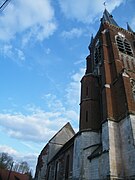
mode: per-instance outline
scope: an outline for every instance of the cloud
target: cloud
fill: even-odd
[[[28,0],[30,1],[24,0],[21,0],[17,1],[10,1],[10,2],[6,7],[1,14],[0,19],[1,24],[0,27],[0,51],[3,56],[3,57],[11,59],[20,65],[25,61],[27,54],[26,55],[27,50],[26,46],[29,42],[33,42],[30,44],[34,44],[37,40],[38,41],[40,42],[49,37],[54,33],[57,28],[57,24],[56,23],[54,14],[54,10],[49,0]],[[50,53],[48,49],[47,53]]]
[[[4,55],[11,56],[12,58],[13,54],[12,49],[13,48],[11,44],[7,44],[2,47],[1,48],[1,53],[2,51]]]
[[[59,99],[57,99],[56,95],[50,94],[47,94],[43,95],[42,99],[44,99],[46,104],[49,108],[50,109],[54,112],[60,112],[65,111],[65,108],[62,103]]]
[[[80,21],[84,23],[91,23],[101,16],[101,12],[103,12],[104,6],[103,7],[104,0],[99,1],[99,0],[92,1],[86,0],[63,0],[59,0],[59,3],[61,10],[67,18],[74,19],[78,21]],[[126,1],[124,0],[107,0],[106,3],[108,8],[107,9],[111,12],[122,3]]]
[[[16,49],[17,54],[19,59],[22,61],[26,60],[25,59],[25,56],[22,50],[18,49]]]
[[[13,138],[22,140],[23,141],[34,142],[39,143],[46,142],[64,125],[68,122],[75,124],[75,122],[78,122],[79,117],[78,112],[80,93],[80,80],[84,71],[84,69],[82,69],[78,72],[74,73],[71,77],[71,81],[67,87],[65,91],[65,99],[66,100],[62,101],[56,97],[56,95],[51,94],[47,94],[43,95],[42,99],[44,100],[46,106],[46,110],[44,110],[40,107],[36,107],[35,105],[26,105],[24,111],[25,109],[25,114],[18,112],[5,111],[0,113],[0,125],[7,135]],[[76,125],[75,128],[77,128]]]
[[[46,112],[43,110],[37,107],[32,107],[31,105],[31,114],[29,115],[25,115],[21,113],[17,113],[13,114],[9,113],[1,113],[0,116],[0,125],[3,129],[10,137],[26,141],[37,142],[35,143],[40,142],[39,143],[48,141],[59,129],[69,121],[73,121],[72,120],[77,118],[78,117],[75,111],[69,110],[66,111],[64,107],[60,104],[58,100],[52,101],[52,105],[50,105],[50,109],[51,107],[55,108],[50,112]]]
[[[77,110],[78,108],[78,107],[80,100],[80,90],[81,86],[80,81],[82,77],[84,74],[84,70],[82,67],[79,71],[79,72],[74,73],[71,77],[72,80],[66,89],[66,93],[67,91],[66,96],[67,100],[67,104],[69,104],[72,109]]]
[[[51,52],[51,49],[50,48],[46,48],[45,51],[45,52],[48,56]]]
[[[18,154],[18,152],[14,149],[13,148],[6,145],[0,145],[0,152],[4,152],[10,154],[12,156],[17,156]]]
[[[80,28],[73,28],[69,31],[63,31],[61,35],[61,36],[65,38],[70,39],[77,37],[78,38],[83,34],[83,30]]]
[[[15,61],[20,64],[21,63],[24,61],[25,61],[25,55],[23,51],[24,50],[22,50],[18,48],[14,48],[13,45],[12,45],[8,43],[6,44],[2,44],[4,45],[0,47],[1,55],[2,53],[4,57],[7,57],[13,60],[14,61]]]
[[[60,126],[64,125],[65,120],[66,119],[62,118],[60,120],[59,113],[48,112],[44,112],[43,110],[36,108],[31,115],[25,115],[21,113],[11,114],[0,114],[0,126],[2,126],[5,132],[6,133],[11,137],[18,139],[21,139],[27,141],[40,142],[44,142],[48,140],[52,135],[54,135]],[[24,135],[25,132],[25,137]]]
[[[0,27],[0,40],[7,41],[8,41],[14,38],[20,33],[25,33],[24,37],[24,41],[25,43],[34,37],[34,39],[41,41],[53,34],[56,29],[56,24],[54,18],[54,11],[51,5],[49,0],[37,0],[39,1],[33,0],[20,0],[18,1],[12,1],[7,5],[2,14],[0,17],[1,26]]]

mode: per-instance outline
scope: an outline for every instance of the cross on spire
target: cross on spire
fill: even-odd
[[[106,10],[106,0],[103,4]]]

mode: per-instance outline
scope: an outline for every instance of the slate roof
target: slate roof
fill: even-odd
[[[101,21],[102,23],[107,22],[114,25],[119,27],[115,20],[114,20],[112,15],[106,10],[108,9],[105,9],[103,14],[103,18],[102,16]]]

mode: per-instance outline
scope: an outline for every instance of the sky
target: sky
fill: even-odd
[[[85,72],[86,62],[86,58],[89,54],[88,46],[93,33],[94,37],[100,25],[100,20],[103,14],[105,8],[103,4],[104,0],[36,0],[11,0],[9,4],[0,13],[0,152],[8,152],[17,161],[27,161],[32,169],[34,174],[37,158],[44,146],[52,136],[68,122],[70,122],[75,131],[78,132],[79,118],[80,81]],[[133,30],[135,30],[135,0],[106,0],[106,8],[113,16],[119,26],[126,28],[126,22],[128,22]],[[0,6],[5,1],[0,0]]]

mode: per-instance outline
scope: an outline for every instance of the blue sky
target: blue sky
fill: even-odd
[[[38,155],[46,143],[60,128],[68,122],[70,122],[74,129],[78,131],[79,111],[80,87],[80,81],[85,71],[85,57],[89,54],[88,47],[92,35],[96,33],[99,27],[104,8],[103,4],[104,0],[97,0],[93,1],[87,0],[29,0],[20,0],[18,1],[12,0],[0,14],[0,101],[0,152],[7,152],[17,160],[27,160],[31,167],[35,166]],[[116,21],[121,27],[126,28],[126,22],[129,22],[130,26],[135,30],[135,0],[107,0],[106,3],[107,10],[111,13]],[[5,0],[0,0],[1,5]]]

